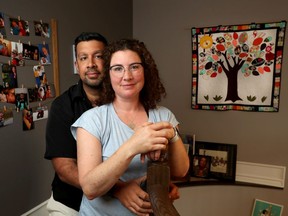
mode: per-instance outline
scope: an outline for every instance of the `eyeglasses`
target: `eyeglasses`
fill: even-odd
[[[123,65],[114,65],[110,67],[110,71],[114,74],[119,77],[122,77],[123,76],[125,71],[127,70]],[[133,63],[128,66],[128,70],[128,71],[132,73],[134,75],[140,74],[142,71],[143,66],[142,63]]]

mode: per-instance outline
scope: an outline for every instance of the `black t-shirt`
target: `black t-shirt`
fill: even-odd
[[[46,129],[46,151],[44,157],[50,160],[53,158],[58,157],[77,158],[77,149],[76,142],[71,133],[70,130],[71,125],[81,116],[81,114],[91,108],[92,106],[85,93],[83,89],[83,85],[81,79],[79,83],[71,87],[61,95],[54,100],[51,106],[48,118]],[[62,182],[55,171],[55,174],[52,185],[53,196],[55,200],[69,207],[79,211],[80,205],[82,198],[83,192],[79,189],[66,183]]]

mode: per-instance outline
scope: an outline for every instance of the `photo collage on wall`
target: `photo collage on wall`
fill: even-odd
[[[55,89],[54,85],[48,82],[48,78],[45,72],[45,66],[51,65],[52,63],[49,44],[46,40],[50,38],[51,32],[49,23],[45,23],[41,21],[28,21],[18,17],[17,18],[9,16],[2,12],[0,12],[0,71],[1,75],[0,80],[0,127],[12,124],[13,122],[13,111],[22,112],[23,120],[23,130],[30,130],[34,128],[34,121],[42,120],[48,117],[48,107],[41,104],[47,99],[55,97]],[[22,67],[28,70],[25,78],[29,77],[34,80],[35,85],[26,87],[22,82],[20,87],[17,72],[18,67]],[[43,43],[30,44],[29,37],[33,35],[43,38]],[[33,107],[30,106],[34,101],[37,105]],[[19,41],[14,41],[15,37],[19,37]],[[13,35],[13,40],[10,40],[10,35]],[[25,41],[27,42],[21,42],[21,40]]]

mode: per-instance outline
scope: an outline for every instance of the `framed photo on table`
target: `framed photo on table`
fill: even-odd
[[[280,216],[282,215],[283,207],[282,205],[277,204],[261,200],[257,199],[255,199],[253,208],[252,215],[250,216],[258,216],[260,215],[267,216],[265,215],[269,216],[271,215],[276,216]]]
[[[194,156],[200,155],[205,156],[211,156],[209,177],[211,178],[215,178],[221,180],[231,181],[235,181],[236,172],[237,152],[237,146],[236,144],[232,144],[216,143],[210,142],[196,141],[195,144],[195,151]]]
[[[187,177],[188,176],[192,175],[193,169],[192,171],[193,167],[193,159],[192,159],[194,154],[195,148],[195,135],[187,134],[180,134],[182,140],[185,148],[190,160],[189,172],[187,173]]]
[[[199,177],[202,178],[206,178],[210,177],[211,158],[211,156],[195,155],[194,155],[192,161],[192,169],[191,176]]]

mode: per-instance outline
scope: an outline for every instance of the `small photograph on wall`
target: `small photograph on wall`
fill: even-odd
[[[23,43],[23,58],[29,60],[33,60],[38,61],[39,59],[39,51],[37,46],[32,45]]]
[[[282,214],[283,209],[283,205],[276,204],[271,202],[265,201],[259,199],[255,199],[253,208],[252,215],[250,216],[281,216]]]
[[[0,38],[6,38],[5,21],[4,15],[1,11],[0,13]]]
[[[42,120],[48,118],[48,107],[46,106],[42,106],[40,103],[38,107],[36,107],[32,108],[33,112],[33,119],[34,123],[36,121]]]
[[[25,131],[34,129],[33,113],[32,108],[28,108],[30,109],[25,109],[22,111],[23,129]]]
[[[33,70],[36,84],[37,88],[40,88],[41,85],[47,84],[46,74],[45,71],[45,67],[42,65],[35,65],[34,67],[33,65]]]
[[[9,125],[13,123],[13,113],[12,109],[8,109],[5,107],[1,109],[0,110],[0,127],[3,127]]]
[[[4,87],[1,85],[0,86],[0,102],[7,102],[7,100]]]
[[[29,103],[35,102],[38,101],[38,87],[35,86],[34,88],[28,88],[28,93]]]
[[[52,84],[48,83],[50,84],[47,83],[46,88],[46,93],[45,91],[46,97],[47,98],[54,98],[55,96],[55,85],[51,83]]]
[[[216,110],[221,111],[228,110],[277,112],[279,108],[281,73],[283,62],[283,58],[284,38],[286,26],[286,21],[272,23],[255,23],[239,25],[221,25],[209,27],[196,28],[192,28],[192,109]]]
[[[12,35],[25,36],[29,36],[30,34],[29,26],[29,22],[27,21],[22,20],[19,18],[9,18],[10,22],[10,30]]]
[[[16,105],[16,109],[18,112],[28,108],[29,107],[28,90],[27,88],[15,88]]]
[[[50,38],[50,28],[48,23],[44,23],[41,21],[34,21],[34,25],[35,35],[37,36],[41,36],[46,38]]]
[[[8,40],[0,38],[0,55],[5,56],[6,56],[10,57],[11,55],[11,42]]]
[[[6,96],[6,102],[8,103],[15,104],[16,100],[15,95],[15,88],[5,88],[3,91]]]
[[[16,88],[18,87],[17,78],[17,69],[15,65],[7,64],[2,64],[2,76],[4,88]]]
[[[39,51],[39,56],[41,64],[44,65],[51,64],[51,60],[49,48],[48,44],[40,44],[38,45]]]
[[[25,60],[23,58],[23,44],[18,42],[11,42],[12,51],[11,54],[11,64],[17,66],[24,66],[25,63],[21,61]]]

